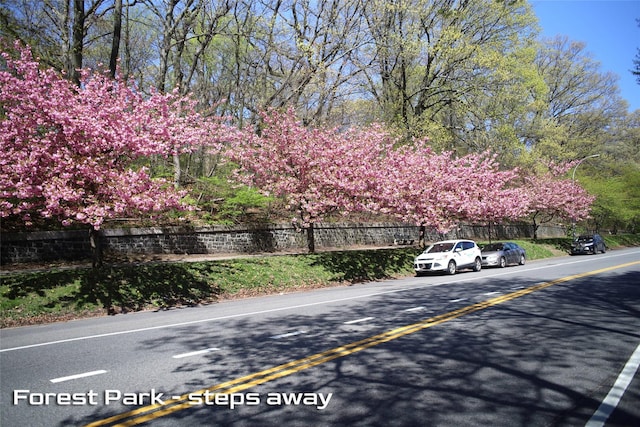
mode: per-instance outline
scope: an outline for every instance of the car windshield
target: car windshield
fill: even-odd
[[[593,237],[589,236],[581,236],[576,239],[577,242],[586,243],[584,242],[588,243],[593,241]]]
[[[447,252],[452,250],[454,246],[454,243],[439,243],[432,245],[430,248],[425,251],[425,253],[434,253]]]
[[[484,247],[483,247],[482,251],[488,251],[486,252],[493,251],[498,251],[503,250],[503,244],[490,244]]]

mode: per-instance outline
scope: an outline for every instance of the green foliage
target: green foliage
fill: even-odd
[[[636,232],[640,227],[640,167],[632,165],[625,167],[620,167],[615,176],[603,176],[595,171],[591,174],[580,177],[580,181],[589,192],[597,196],[592,209],[592,229],[600,230],[609,229],[615,232],[619,231]]]
[[[270,199],[257,191],[255,188],[244,187],[239,189],[229,198],[224,201],[220,210],[220,215],[223,219],[230,220],[234,222],[242,222],[247,220],[252,210],[261,209],[267,205]]]
[[[230,224],[253,221],[266,214],[266,209],[271,199],[263,195],[256,189],[232,183],[228,178],[229,170],[233,167],[230,165],[213,177],[203,177],[198,179],[194,185],[190,188],[191,196],[197,202],[197,206],[202,210],[201,218],[215,223]]]
[[[567,146],[566,142],[569,138],[569,132],[568,127],[557,123],[554,119],[548,118],[538,120],[532,125],[531,134],[535,136],[534,141],[530,141],[533,157],[537,159],[542,158],[552,159],[556,161],[563,160],[572,160],[577,158],[577,153],[571,148]]]
[[[582,158],[592,154],[604,152],[610,141],[620,139],[612,136],[615,131],[615,123],[620,123],[626,115],[626,104],[619,96],[614,75],[602,71],[598,62],[587,52],[583,43],[572,41],[565,37],[559,37],[549,40],[543,40],[540,45],[534,62],[548,89],[543,96],[537,95],[538,101],[534,115],[526,122],[519,125],[527,143],[537,157],[563,161],[570,161]]]
[[[436,150],[453,150],[461,154],[492,149],[511,163],[524,148],[520,130],[516,130],[514,124],[521,126],[532,112],[539,108],[538,104],[548,89],[534,65],[536,46],[534,42],[535,30],[535,16],[526,2],[464,2],[454,8],[445,2],[423,1],[400,3],[391,7],[384,1],[372,3],[372,9],[385,10],[384,14],[369,18],[374,30],[374,38],[379,37],[376,46],[382,78],[373,89],[384,111],[383,117],[387,123],[403,129],[405,135],[415,137],[430,137]]]

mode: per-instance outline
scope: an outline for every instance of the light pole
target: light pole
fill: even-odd
[[[598,157],[601,155],[599,154],[595,154],[583,158],[579,160],[575,167],[574,167],[572,175],[572,181],[575,185],[575,177],[576,171],[578,167],[583,162],[588,159]],[[574,217],[572,220],[572,240],[575,240],[575,234],[576,222]]]

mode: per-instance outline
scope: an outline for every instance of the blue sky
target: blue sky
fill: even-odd
[[[640,46],[640,27],[635,19],[640,19],[640,0],[530,0],[542,30],[542,37],[553,37],[564,34],[571,40],[584,42],[586,46],[585,50],[591,53],[594,59],[600,62],[602,72],[612,72],[619,76],[618,84],[621,96],[629,102],[629,111],[640,109],[640,86],[630,71],[634,66],[633,61]]]

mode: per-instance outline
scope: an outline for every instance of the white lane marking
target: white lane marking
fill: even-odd
[[[317,302],[251,312],[196,320],[142,328],[78,337],[7,348],[5,349],[0,349],[0,353],[35,348],[45,346],[106,337],[177,327],[186,326],[221,320],[244,317],[310,307],[339,302],[362,299],[378,296],[399,293],[408,291],[415,292],[415,285],[408,287],[377,292],[349,297],[326,300]],[[453,284],[451,283],[463,283],[475,281],[479,278],[484,279],[513,274],[512,270],[479,277],[475,275],[471,275],[467,278],[456,278],[455,280],[425,285],[430,288]],[[544,265],[537,267],[522,269],[517,269],[518,273],[541,270],[558,267],[557,263],[550,265]],[[597,257],[600,259],[605,259],[624,256],[636,253],[624,251],[625,253],[602,256]],[[594,261],[589,259],[568,262],[561,265],[568,265]]]
[[[599,427],[604,426],[606,421],[617,406],[630,383],[633,379],[637,370],[640,365],[640,343],[636,348],[630,359],[628,360],[613,386],[599,407],[584,427]]]
[[[488,296],[498,294],[501,292],[493,291],[492,292],[488,292],[483,294],[483,295]]]
[[[425,307],[421,306],[416,307],[403,310],[406,312],[409,312],[420,311],[425,309]]]
[[[87,372],[79,374],[51,379],[50,382],[52,383],[56,383],[63,382],[71,380],[78,379],[86,377],[98,375],[107,373],[107,371],[105,370],[97,370],[95,371]]]
[[[366,318],[362,318],[349,321],[343,323],[346,324],[353,324],[362,322],[366,322],[366,321],[374,319],[374,317],[364,317]]]
[[[194,356],[208,353],[213,351],[217,351],[221,349],[218,348],[207,348],[205,349],[191,352],[179,354],[172,356],[172,358],[177,359]]]
[[[297,330],[299,331],[295,331],[272,336],[269,338],[273,339],[277,339],[289,337],[307,333],[307,331],[303,330]]]
[[[466,298],[460,298],[456,299],[453,299],[448,302],[456,303],[454,302],[460,302],[468,299]]]

